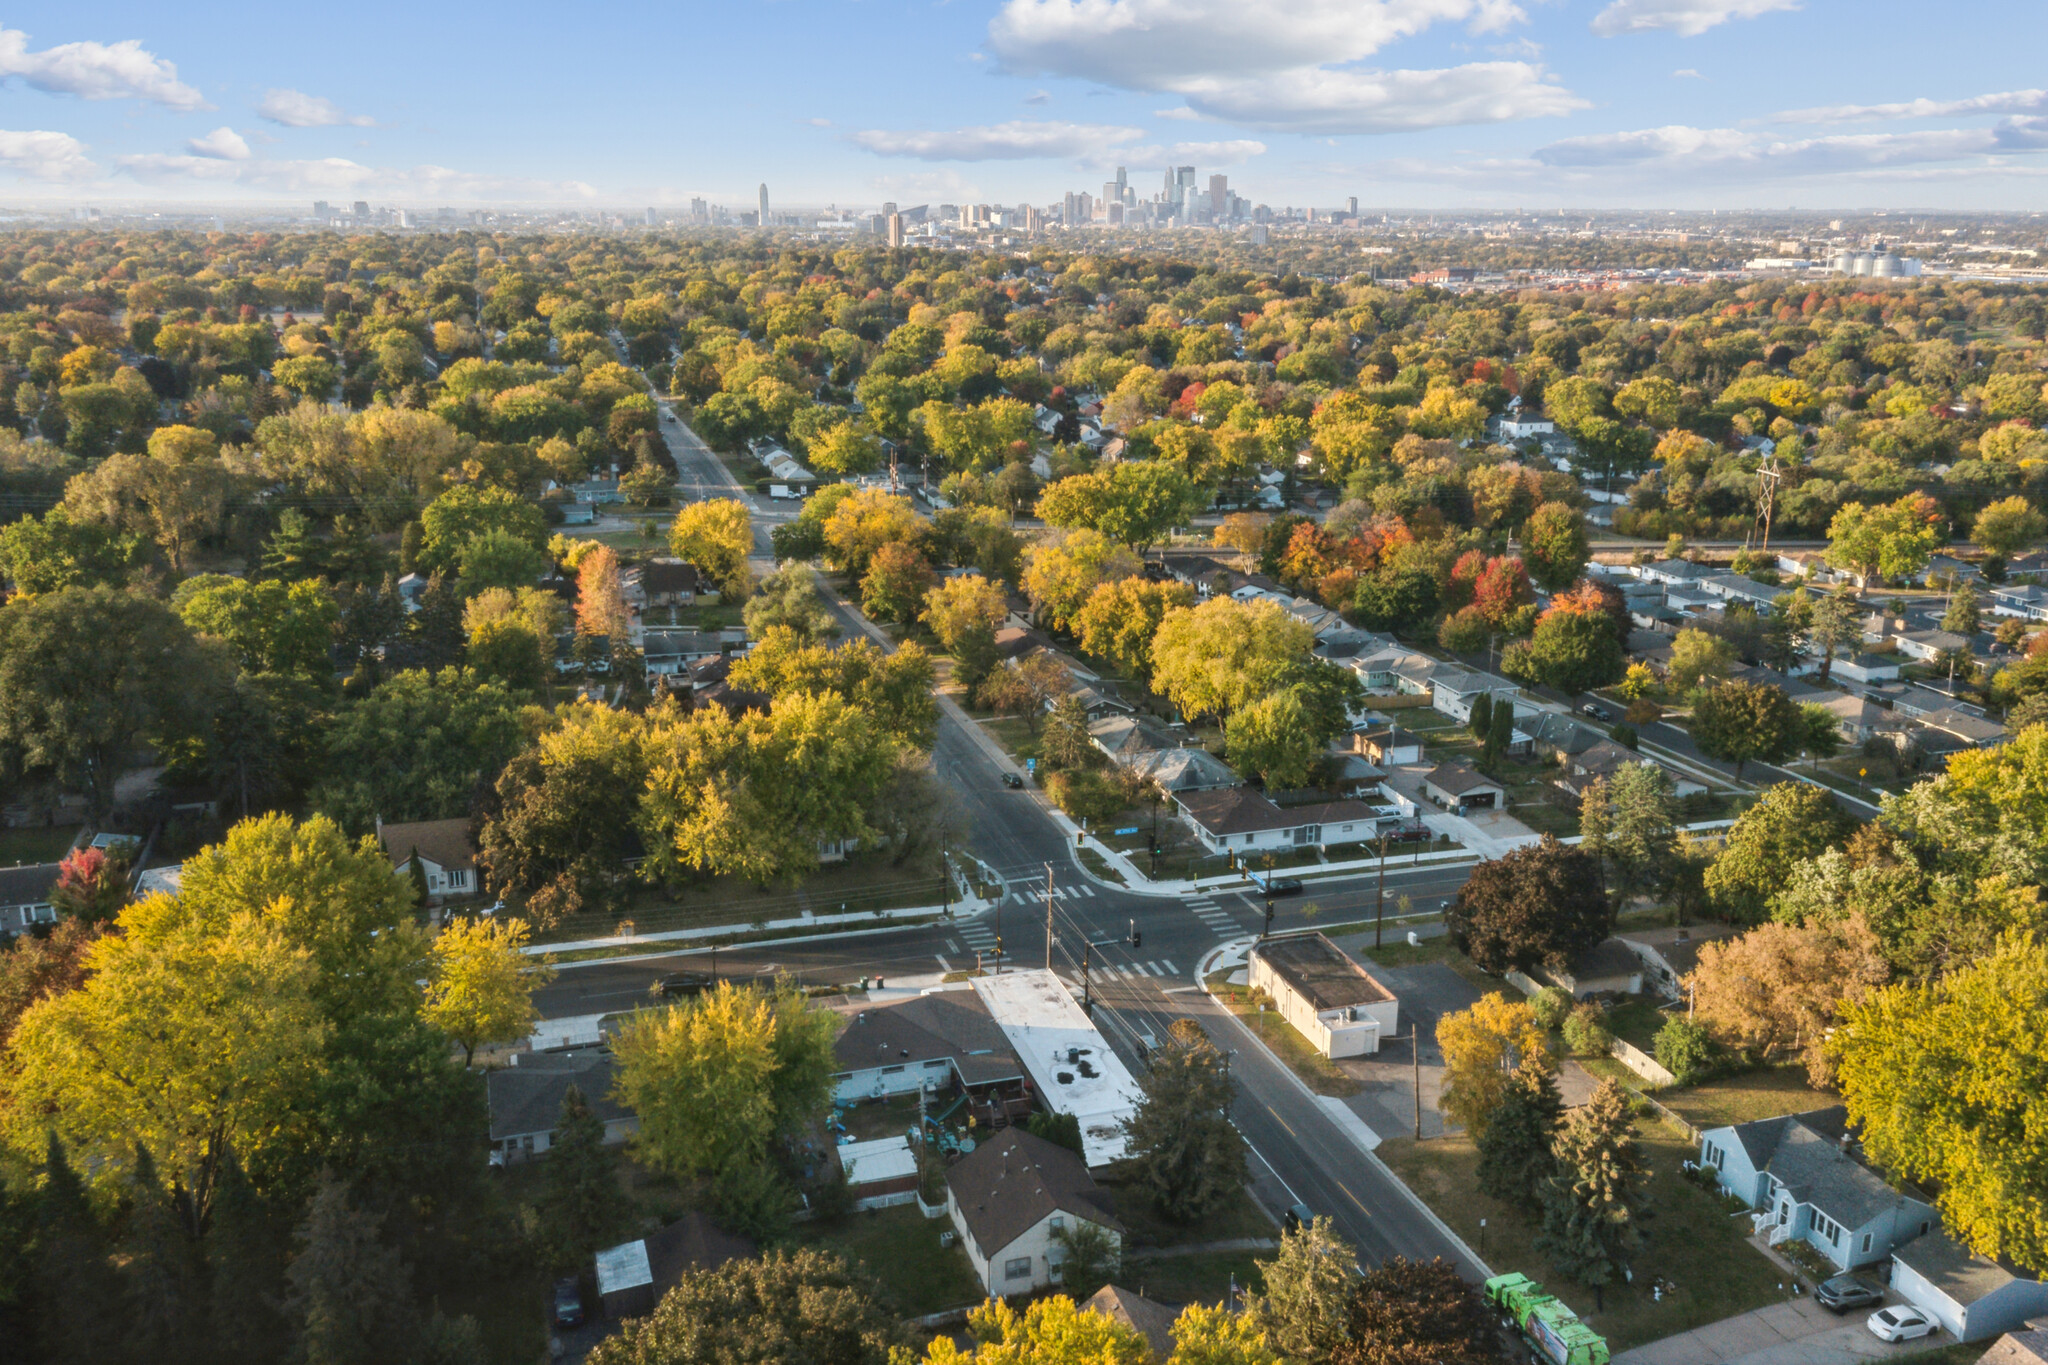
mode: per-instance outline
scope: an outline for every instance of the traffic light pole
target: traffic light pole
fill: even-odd
[[[1387,846],[1387,832],[1382,830],[1380,837],[1378,879],[1376,890],[1375,936],[1375,949],[1382,947],[1382,937],[1384,902],[1384,881]]]

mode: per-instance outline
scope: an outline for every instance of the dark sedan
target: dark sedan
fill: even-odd
[[[1845,1313],[1853,1309],[1881,1304],[1884,1298],[1884,1289],[1868,1277],[1844,1273],[1821,1283],[1814,1292],[1815,1301],[1836,1313]]]

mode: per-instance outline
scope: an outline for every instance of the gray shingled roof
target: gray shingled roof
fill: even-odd
[[[1737,1125],[1734,1130],[1754,1168],[1770,1172],[1799,1201],[1813,1205],[1846,1228],[1859,1228],[1881,1212],[1896,1205],[1903,1197],[1844,1149],[1840,1140],[1846,1131],[1846,1108],[1833,1107]]]
[[[1959,1306],[1966,1308],[2022,1277],[2013,1270],[1968,1250],[1937,1228],[1895,1250],[1894,1257],[1915,1271]]]
[[[42,905],[49,902],[50,893],[58,878],[61,868],[60,863],[45,863],[0,868],[0,906]]]
[[[633,1111],[611,1098],[613,1058],[608,1052],[586,1050],[570,1052],[521,1054],[517,1065],[488,1072],[487,1085],[492,1141],[554,1131],[562,1102],[570,1085],[575,1084],[598,1117],[605,1122],[631,1116]]]
[[[853,1015],[834,1043],[835,1057],[842,1073],[894,1065],[914,1065],[943,1058],[953,1058],[967,1084],[976,1086],[1025,1077],[1024,1069],[978,995],[971,991],[941,991],[888,1004],[865,1007]]]
[[[1085,1311],[1094,1312],[1133,1329],[1146,1337],[1157,1359],[1163,1361],[1172,1355],[1175,1347],[1172,1329],[1178,1318],[1178,1310],[1112,1284],[1106,1285],[1082,1305]]]

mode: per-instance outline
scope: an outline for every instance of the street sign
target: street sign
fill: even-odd
[[[1113,833],[1118,836],[1134,834],[1140,831],[1138,827],[1127,827],[1116,829]]]
[[[1027,758],[1026,763],[1027,772],[1035,772],[1036,758]]]

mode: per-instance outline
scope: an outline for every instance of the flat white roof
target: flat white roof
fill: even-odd
[[[917,1173],[917,1160],[911,1149],[907,1136],[899,1135],[894,1137],[853,1143],[839,1147],[838,1154],[850,1184],[857,1186],[912,1176]]]
[[[1121,1124],[1136,1110],[1140,1091],[1135,1081],[1058,977],[1039,968],[974,979],[973,985],[1048,1106],[1056,1112],[1075,1115],[1081,1127],[1085,1157],[1090,1167],[1099,1167],[1124,1156],[1126,1143]]]
[[[600,1295],[653,1283],[653,1276],[644,1240],[636,1240],[597,1252],[595,1259]]]

